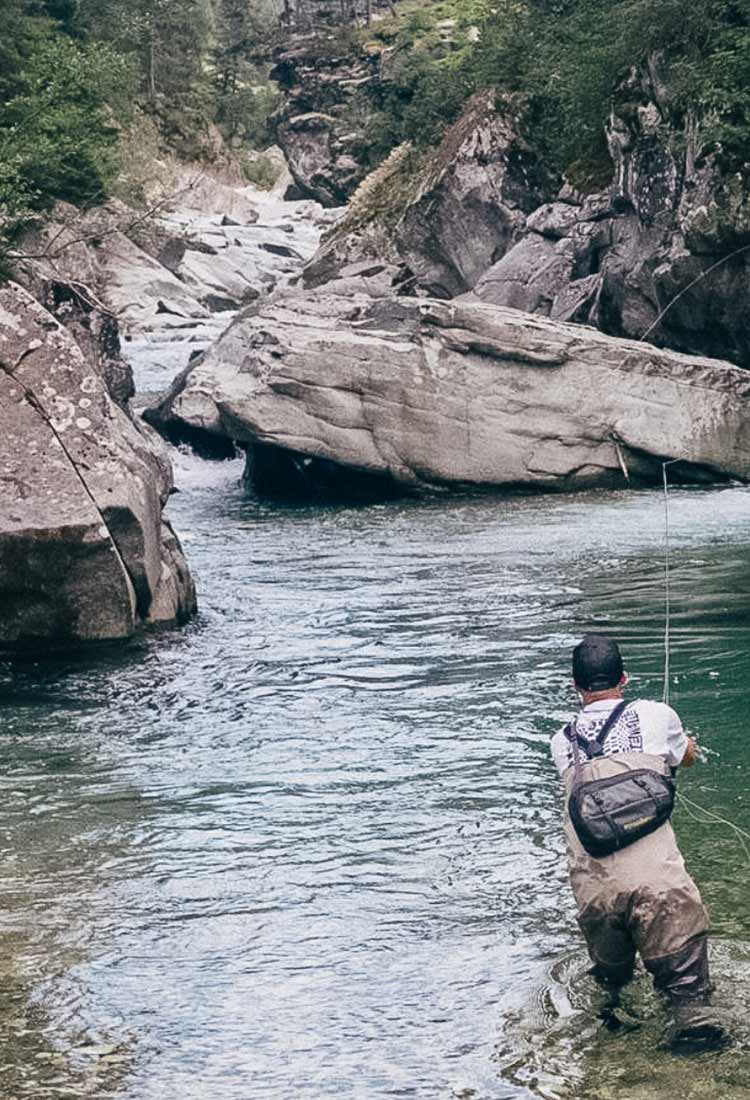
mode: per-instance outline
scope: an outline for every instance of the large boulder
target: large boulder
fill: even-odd
[[[58,202],[49,221],[29,227],[19,245],[24,258],[15,264],[15,279],[70,332],[87,360],[104,379],[110,396],[125,410],[135,391],[132,370],[121,354],[119,325],[114,314],[101,299],[102,290],[99,265],[86,233],[80,230],[81,213],[68,204]]]
[[[193,370],[184,374],[158,412],[164,428],[238,442],[249,450],[249,473],[259,492],[318,492],[322,486],[344,491],[460,485],[563,489],[659,482],[664,460],[677,460],[671,475],[689,480],[750,476],[750,376],[728,364],[686,356],[602,335],[594,330],[482,304],[395,297],[388,299],[331,295],[323,289],[305,294],[287,292],[237,320]]]
[[[5,650],[39,649],[129,637],[141,623],[182,621],[194,611],[195,597],[191,578],[175,536],[162,513],[172,487],[170,464],[110,397],[103,378],[65,328],[27,292],[12,282],[0,290],[0,645]]]
[[[168,206],[194,210],[203,214],[215,214],[223,218],[231,218],[234,225],[254,225],[260,217],[257,201],[257,193],[253,188],[241,185],[239,181],[230,183],[203,170],[198,172],[186,172],[180,178]]]
[[[324,238],[321,248],[304,272],[305,284],[312,287],[347,278],[363,263],[368,269],[380,264],[389,286],[399,286],[411,293],[417,287],[434,296],[449,298],[472,289],[483,274],[522,236],[528,215],[544,201],[550,181],[520,132],[510,105],[490,90],[475,95],[436,151],[420,154],[409,146],[401,147],[365,181],[353,199],[348,213]]]
[[[325,206],[332,207],[344,204],[362,179],[364,170],[351,151],[351,138],[347,142],[348,128],[342,128],[340,120],[321,112],[309,112],[278,123],[277,128],[278,141],[285,154],[292,178],[302,193],[315,199]]]
[[[152,324],[157,316],[162,313],[195,320],[206,318],[209,314],[208,308],[199,301],[200,291],[190,288],[160,262],[149,255],[121,232],[115,231],[107,236],[105,245],[97,251],[105,287],[106,300],[127,332],[138,332]]]
[[[473,293],[481,301],[541,314],[557,320],[590,322],[603,283],[599,272],[601,252],[611,244],[613,212],[609,197],[596,195],[577,204],[560,200],[541,206],[528,218],[522,238],[477,281]]]

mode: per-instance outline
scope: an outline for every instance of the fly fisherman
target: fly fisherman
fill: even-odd
[[[578,921],[585,938],[596,978],[615,992],[632,977],[637,950],[658,991],[667,995],[674,1015],[667,1035],[672,1045],[719,1044],[727,1037],[717,1015],[708,1007],[710,988],[707,948],[707,916],[698,889],[687,872],[669,820],[674,796],[672,769],[693,764],[696,752],[693,740],[686,735],[677,714],[666,704],[642,700],[624,703],[621,692],[627,681],[619,648],[613,640],[600,635],[587,635],[573,651],[573,680],[583,706],[575,720],[552,737],[551,750],[566,790],[565,826],[571,884],[578,908]]]

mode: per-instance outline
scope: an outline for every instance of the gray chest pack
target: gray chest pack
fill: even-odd
[[[576,722],[570,723],[564,731],[572,746],[575,774],[568,804],[569,815],[581,844],[588,853],[598,859],[607,856],[656,830],[670,818],[674,805],[676,786],[674,779],[650,768],[632,769],[623,761],[623,773],[586,781],[580,753],[585,755],[587,762],[603,755],[606,737],[629,705],[624,701],[615,707],[595,738],[589,739],[578,732]]]

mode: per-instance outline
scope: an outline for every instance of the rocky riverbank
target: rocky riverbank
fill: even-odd
[[[135,390],[129,359],[151,363],[153,372],[145,388],[162,388],[175,373],[214,341],[243,303],[259,300],[299,273],[318,245],[321,229],[335,216],[311,202],[290,203],[201,174],[187,173],[174,198],[147,219],[115,202],[83,215],[71,208],[59,207],[54,221],[27,235],[18,275],[25,285],[10,283],[0,293],[0,459],[2,463],[0,525],[0,648],[13,652],[41,652],[77,644],[125,639],[145,624],[181,623],[195,612],[195,590],[180,544],[164,513],[173,485],[171,462],[159,438],[133,410]],[[234,453],[234,443],[226,440],[223,453]]]
[[[646,326],[659,306],[625,262],[627,257],[653,273],[657,258],[645,245],[675,250],[678,231],[686,241],[699,221],[707,241],[707,215],[697,206],[696,190],[664,163],[658,172],[646,155],[649,109],[637,114],[631,144],[625,143],[612,189],[584,198],[568,185],[555,198],[549,177],[513,119],[513,105],[490,91],[476,95],[437,151],[427,155],[403,146],[361,186],[345,214],[325,234],[320,248],[303,270],[301,284],[288,285],[245,310],[213,347],[177,378],[166,398],[147,412],[148,420],[172,439],[188,440],[210,454],[237,442],[248,451],[248,475],[257,492],[279,495],[358,494],[451,485],[556,490],[656,483],[664,460],[677,463],[672,473],[689,481],[748,476],[748,376],[726,362],[687,356],[604,333],[614,297],[622,307],[616,330]],[[713,166],[694,168],[702,187],[723,194]],[[732,330],[700,330],[704,342],[732,343]],[[701,350],[686,331],[671,344]]]
[[[655,70],[633,75],[642,103],[634,113],[612,115],[607,129],[616,176],[608,189],[586,195],[566,183],[560,191],[525,138],[511,102],[489,91],[476,94],[436,151],[400,147],[360,186],[345,212],[282,196],[305,185],[300,173],[282,178],[271,195],[187,169],[174,195],[146,219],[115,203],[69,222],[66,214],[29,238],[21,288],[8,290],[4,326],[7,447],[18,455],[34,439],[28,477],[15,459],[7,459],[8,506],[0,582],[10,594],[18,571],[18,546],[26,546],[32,598],[9,598],[0,640],[8,646],[126,636],[146,621],[180,621],[194,610],[194,594],[181,549],[161,515],[172,485],[168,464],[135,414],[128,358],[141,364],[141,400],[151,395],[145,419],[170,440],[219,458],[246,450],[248,479],[257,493],[275,496],[371,496],[428,488],[467,487],[560,490],[654,483],[667,459],[675,477],[687,481],[750,479],[748,377],[732,363],[679,353],[709,351],[747,365],[742,326],[747,205],[742,184],[723,175],[717,162],[669,144],[669,100]],[[51,559],[69,562],[61,575],[34,548],[59,543]],[[625,338],[648,333],[663,349]],[[91,400],[94,393],[100,418],[80,410]],[[46,377],[47,369],[65,374],[64,387]]]
[[[140,624],[181,622],[195,611],[195,592],[180,544],[162,511],[172,488],[171,468],[158,443],[112,399],[103,377],[70,332],[21,287],[12,283],[0,290],[0,487],[0,649],[34,652],[84,642],[129,638]]]
[[[718,147],[708,152],[698,144],[695,121],[677,110],[663,59],[653,57],[646,66],[634,68],[618,89],[605,129],[611,164],[611,179],[554,178],[526,139],[517,101],[487,91],[476,94],[437,150],[420,150],[404,144],[358,187],[346,216],[326,235],[321,251],[304,275],[312,287],[362,273],[378,275],[381,292],[422,293],[449,298],[473,291],[484,302],[596,327],[605,333],[750,366],[750,349],[744,324],[750,281],[750,188],[746,169],[727,167]]]

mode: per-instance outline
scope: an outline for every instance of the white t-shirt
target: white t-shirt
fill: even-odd
[[[607,735],[603,746],[604,756],[625,752],[640,752],[664,757],[669,766],[676,767],[681,763],[687,750],[688,740],[678,716],[674,710],[666,704],[644,700],[635,700],[627,706]],[[577,730],[581,735],[593,739],[601,729],[612,710],[622,700],[606,699],[590,703],[577,715]],[[552,755],[560,775],[573,764],[572,746],[562,729],[551,738]]]

